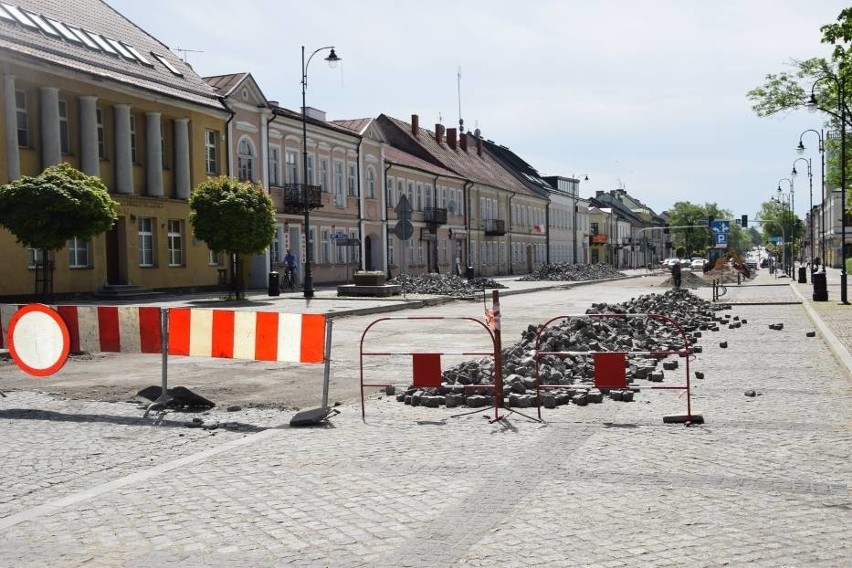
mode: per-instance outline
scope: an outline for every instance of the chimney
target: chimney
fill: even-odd
[[[443,136],[444,128],[444,126],[436,122],[435,127],[435,138],[438,144],[441,144]]]
[[[448,146],[455,150],[457,143],[457,128],[447,128],[447,142]]]
[[[460,134],[460,138],[459,140],[461,149],[465,152],[467,152],[467,134],[463,132]]]
[[[482,157],[482,138],[478,137],[476,138],[477,146],[477,152],[478,156]]]
[[[412,113],[411,118],[411,124],[412,134],[416,137],[418,136],[419,132],[419,119],[418,115]]]

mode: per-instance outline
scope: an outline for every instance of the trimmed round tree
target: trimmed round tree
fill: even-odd
[[[0,224],[8,229],[20,244],[42,250],[42,262],[46,277],[42,279],[43,289],[35,293],[49,294],[52,290],[52,270],[48,269],[48,252],[62,249],[71,238],[86,240],[103,233],[111,228],[117,217],[116,208],[119,204],[112,199],[106,187],[98,177],[89,176],[64,163],[46,168],[42,173],[34,177],[24,176],[0,188]]]
[[[276,216],[272,200],[263,189],[250,183],[221,176],[201,183],[194,188],[189,201],[190,209],[189,219],[195,237],[205,242],[212,251],[225,251],[231,259],[231,289],[238,300],[244,297],[241,285],[239,254],[260,254],[268,248],[274,237]]]

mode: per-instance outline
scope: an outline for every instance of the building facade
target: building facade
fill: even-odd
[[[224,172],[224,129],[228,114],[203,80],[159,42],[100,1],[89,0],[61,3],[44,0],[18,0],[0,7],[0,72],[4,84],[0,96],[2,126],[0,176],[4,184],[20,177],[37,175],[47,166],[65,162],[87,174],[100,177],[118,204],[118,221],[109,232],[83,243],[73,238],[65,249],[51,253],[53,293],[90,293],[112,286],[139,286],[145,288],[188,288],[217,285],[221,261],[203,244],[192,239],[188,219],[188,201],[193,185]],[[9,272],[0,281],[0,297],[33,293],[33,273],[41,253],[17,244],[9,231],[0,227],[0,245]]]

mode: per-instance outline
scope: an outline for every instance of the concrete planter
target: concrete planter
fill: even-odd
[[[384,274],[376,273],[377,274],[369,273],[360,273],[356,272],[353,276],[353,281],[356,286],[384,286],[386,282],[386,277]]]

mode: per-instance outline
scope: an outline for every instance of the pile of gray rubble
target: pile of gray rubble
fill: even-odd
[[[530,324],[518,343],[501,350],[504,406],[529,407],[539,404],[549,408],[569,403],[580,405],[602,401],[605,394],[614,400],[633,401],[634,389],[629,388],[646,382],[663,382],[667,371],[671,371],[676,384],[684,384],[683,358],[703,349],[697,343],[704,333],[717,331],[723,326],[734,329],[748,322],[723,311],[732,306],[707,302],[685,289],[671,289],[664,293],[643,295],[626,302],[614,304],[596,303],[585,312],[590,317],[574,317],[555,321],[542,331],[536,345],[539,326]],[[439,388],[410,388],[397,393],[391,388],[387,394],[395,394],[397,401],[416,406],[485,407],[493,405],[494,360],[492,356],[464,362],[443,372],[443,386]],[[539,355],[539,377],[542,385],[552,385],[537,396],[535,366],[536,354],[548,352],[609,352],[626,352],[628,388],[603,392],[594,387],[594,366],[590,355]],[[640,314],[658,314],[665,317],[646,317]],[[669,356],[651,352],[676,352]],[[594,314],[611,314],[604,317]]]
[[[479,277],[468,280],[454,274],[434,273],[427,273],[414,276],[407,274],[400,274],[387,282],[391,284],[401,285],[403,294],[424,294],[450,296],[457,298],[468,298],[481,293],[486,289],[492,289],[505,288],[505,286],[492,279]]]
[[[577,281],[600,280],[625,277],[625,274],[619,271],[615,268],[607,264],[574,264],[562,262],[560,263],[547,264],[542,266],[530,274],[522,276],[519,280],[524,281]]]

